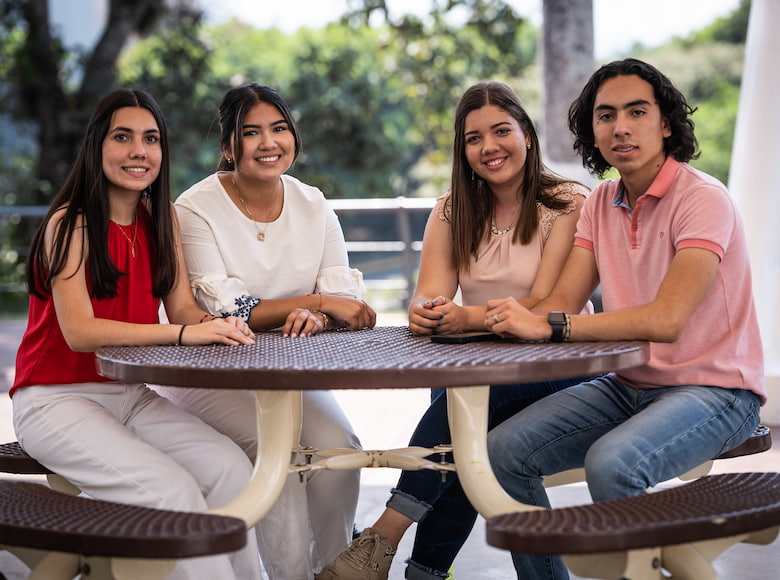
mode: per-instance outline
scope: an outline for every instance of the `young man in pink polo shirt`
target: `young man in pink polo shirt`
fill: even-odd
[[[576,341],[639,339],[650,341],[650,359],[646,364],[571,387],[540,400],[491,431],[488,450],[498,479],[512,496],[525,503],[550,507],[540,476],[585,466],[589,490],[594,502],[640,494],[662,481],[672,479],[744,441],[759,423],[759,407],[765,400],[762,347],[752,293],[748,252],[741,219],[724,185],[686,163],[698,156],[690,106],[668,78],[652,66],[633,58],[604,65],[593,75],[569,111],[569,124],[584,165],[599,177],[614,166],[621,178],[601,183],[586,202],[579,221],[574,247],[552,293],[530,312],[510,298],[488,302],[486,327],[500,335],[531,340]],[[569,577],[560,557],[512,554],[518,578],[564,579]],[[589,316],[575,315],[600,283],[604,312]]]

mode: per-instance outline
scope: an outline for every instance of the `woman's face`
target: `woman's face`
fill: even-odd
[[[108,132],[102,144],[102,166],[103,172],[109,182],[109,192],[119,193],[124,192],[138,193],[150,186],[158,178],[163,156],[158,125],[151,112],[141,107],[124,107],[114,111]]]
[[[522,184],[529,140],[516,119],[504,110],[494,105],[486,105],[471,112],[466,116],[464,125],[465,141],[465,154],[469,164],[474,172],[488,183],[493,191],[497,193],[503,188],[516,193]]]
[[[241,159],[236,160],[236,168],[243,176],[264,181],[276,180],[292,166],[295,154],[295,138],[288,124],[280,110],[273,105],[264,102],[260,102],[253,106],[245,116],[241,137],[243,150]]]

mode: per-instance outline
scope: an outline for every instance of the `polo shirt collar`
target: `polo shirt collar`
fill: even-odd
[[[681,163],[668,155],[659,172],[644,195],[653,196],[659,198],[663,198],[671,186],[673,182]],[[628,204],[625,200],[626,191],[621,178],[620,183],[614,198],[611,204],[616,207],[622,207],[631,210]]]

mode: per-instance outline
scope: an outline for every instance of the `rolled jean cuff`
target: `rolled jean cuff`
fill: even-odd
[[[393,487],[391,490],[391,497],[386,504],[386,506],[417,522],[421,521],[427,514],[432,509],[431,505],[421,501],[414,497]]]
[[[444,578],[448,578],[449,574],[448,572],[444,572],[427,567],[425,567],[410,559],[406,561],[407,567],[405,570],[405,580],[438,580]]]

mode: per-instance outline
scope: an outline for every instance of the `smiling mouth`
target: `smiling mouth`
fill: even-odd
[[[504,158],[492,160],[487,162],[485,162],[485,165],[489,167],[495,167],[499,165],[504,162],[507,158],[505,156]]]
[[[149,170],[146,168],[130,167],[126,167],[122,169],[128,173],[141,176],[142,175],[146,174]]]
[[[257,161],[262,163],[266,163],[278,161],[281,157],[281,155],[276,155],[274,156],[269,156],[256,158]]]

